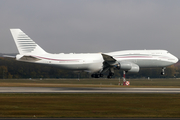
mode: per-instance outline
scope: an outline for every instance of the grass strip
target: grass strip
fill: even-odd
[[[13,117],[17,117],[30,118],[34,117],[41,118],[41,117],[48,118],[52,117],[69,118],[73,117],[78,118],[110,118],[129,117],[133,118],[140,117],[152,118],[154,117],[159,118],[163,118],[167,117],[172,118],[176,118],[180,117],[180,94],[0,94],[0,118]]]
[[[30,79],[32,80],[26,79],[0,79],[0,87],[123,87],[125,87],[121,85],[119,86],[119,79],[80,79],[80,81],[76,79],[42,79],[44,80],[36,79]],[[145,79],[126,79],[130,81],[130,86],[124,86],[127,87],[138,87],[143,88],[141,87],[147,88],[151,88],[151,87],[155,88],[159,87],[157,88],[179,88],[180,86],[180,79],[175,79],[171,78],[173,79],[149,79],[151,80]],[[120,82],[122,85],[122,80]]]

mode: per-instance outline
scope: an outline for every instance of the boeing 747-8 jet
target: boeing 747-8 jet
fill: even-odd
[[[57,66],[61,69],[67,69],[77,71],[85,71],[91,73],[91,76],[95,78],[103,77],[103,74],[108,71],[109,73],[107,77],[107,78],[111,78],[114,74],[114,69],[122,70],[126,72],[139,72],[140,68],[144,68],[161,67],[162,69],[161,75],[162,74],[164,74],[164,70],[166,66],[169,66],[176,63],[178,60],[178,58],[168,52],[169,51],[163,50],[132,50],[120,51],[105,53],[95,53],[73,54],[66,54],[62,53],[58,54],[52,54],[45,51],[29,37],[24,32],[19,29],[10,29],[11,32],[19,52],[19,53],[20,54],[16,55],[16,60],[21,61],[34,63],[47,64]]]

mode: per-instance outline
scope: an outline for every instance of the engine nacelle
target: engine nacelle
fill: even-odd
[[[127,71],[130,72],[139,72],[139,66],[135,64],[134,63],[121,61],[119,64],[121,70]]]
[[[120,65],[120,69],[127,71],[131,69],[132,68],[131,63],[127,62],[120,62],[119,65],[120,63],[119,67]]]
[[[132,65],[131,69],[127,72],[135,72],[135,73],[139,72],[139,68],[140,69],[138,65],[132,63],[131,65]]]

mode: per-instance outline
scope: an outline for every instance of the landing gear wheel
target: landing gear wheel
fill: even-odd
[[[94,78],[95,78],[95,74],[92,74],[91,77]]]
[[[114,74],[115,73],[110,73],[109,76],[113,76]]]
[[[110,79],[113,77],[110,75],[108,75],[107,78]]]
[[[95,74],[95,78],[99,78],[101,76],[99,74]]]
[[[103,77],[103,74],[100,74],[100,77]]]
[[[161,75],[164,75],[165,73],[166,72],[161,72]]]
[[[165,73],[165,68],[166,70],[165,66],[163,69],[162,67],[161,75],[164,75]]]
[[[91,77],[94,78],[98,78],[103,77],[103,74],[92,74]]]

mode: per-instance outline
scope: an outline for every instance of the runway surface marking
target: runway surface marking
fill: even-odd
[[[74,87],[0,87],[0,93],[180,93],[180,88],[90,88],[80,87],[82,88],[76,87],[78,88]]]

